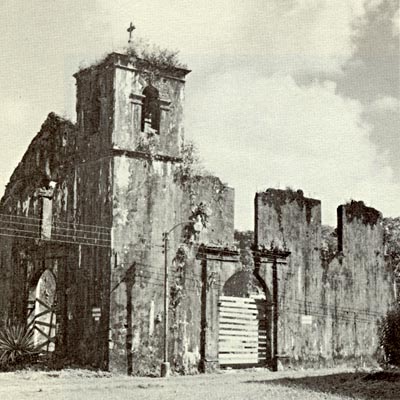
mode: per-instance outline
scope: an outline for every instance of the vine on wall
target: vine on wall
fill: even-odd
[[[194,207],[197,194],[194,189],[193,183],[199,180],[204,176],[211,175],[204,167],[200,157],[198,149],[194,142],[188,141],[181,145],[181,156],[182,160],[179,166],[176,170],[174,178],[176,182],[179,182],[182,186],[186,194],[188,194],[191,207]]]
[[[175,310],[185,297],[184,290],[184,270],[188,260],[190,252],[193,250],[193,245],[198,242],[200,231],[208,228],[211,211],[207,204],[202,202],[192,208],[190,217],[188,219],[188,223],[184,226],[183,233],[183,241],[176,252],[173,263],[178,274],[177,278],[170,288],[170,307]]]
[[[143,152],[148,153],[151,159],[153,158],[156,153],[158,142],[158,138],[155,130],[151,128],[147,128],[146,131],[141,133],[139,139],[137,150]]]

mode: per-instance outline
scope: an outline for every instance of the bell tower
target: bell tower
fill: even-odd
[[[94,152],[98,154],[106,151],[129,152],[131,156],[145,157],[147,155],[161,159],[179,158],[184,131],[183,122],[183,111],[185,76],[191,71],[173,66],[159,65],[126,54],[112,53],[99,64],[83,70],[74,75],[77,81],[77,122],[80,132],[77,145],[81,151],[86,149],[89,159]]]
[[[190,71],[180,68],[161,68],[153,65],[146,61],[131,58],[125,55],[115,53],[111,55],[115,69],[114,112],[114,127],[112,139],[113,147],[122,150],[132,151],[140,153],[148,153],[158,157],[179,157],[182,137],[184,132],[183,121],[183,109],[185,76]]]

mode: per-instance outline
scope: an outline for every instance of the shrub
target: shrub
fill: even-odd
[[[178,55],[179,55],[179,51],[173,51],[166,49],[160,47],[150,43],[146,40],[137,37],[134,42],[134,44],[130,46],[126,49],[126,53],[131,57],[138,59],[144,62],[148,68],[152,69],[153,68],[166,71],[173,70],[176,68],[181,68],[185,69],[188,67],[186,65],[180,62]]]
[[[0,369],[9,369],[14,368],[17,366],[23,366],[32,361],[38,356],[39,352],[33,342],[33,330],[21,324],[8,321],[0,331]]]
[[[388,311],[388,312],[382,323],[380,331],[380,343],[384,353],[384,360],[385,364],[393,366],[400,367],[400,306],[398,303],[394,309]]]

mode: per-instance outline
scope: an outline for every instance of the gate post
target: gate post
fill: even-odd
[[[199,249],[196,258],[201,260],[201,278],[202,282],[201,291],[201,322],[200,345],[200,354],[201,358],[199,368],[200,372],[210,372],[219,368],[219,360],[218,356],[219,352],[218,345],[219,328],[218,307],[219,296],[218,283],[221,267],[223,262],[239,262],[239,251],[220,247],[215,247],[202,245]]]
[[[272,267],[272,272],[273,294],[272,306],[273,308],[272,313],[273,317],[272,322],[273,329],[272,346],[272,356],[273,354],[272,363],[272,368],[274,372],[278,370],[277,360],[278,350],[278,316],[279,318],[278,301],[279,301],[278,296],[278,288],[277,265],[276,257],[274,257]]]
[[[200,372],[207,372],[206,344],[207,340],[207,290],[206,286],[207,278],[207,259],[205,256],[201,261],[201,316],[200,347]]]
[[[253,247],[254,266],[255,264],[254,274],[262,286],[267,299],[269,297],[269,293],[265,278],[267,274],[265,268],[261,274],[261,268],[262,264],[272,265],[272,282],[270,283],[272,286],[272,301],[269,308],[270,310],[271,324],[270,335],[271,333],[270,342],[271,351],[270,354],[270,366],[273,371],[277,371],[278,367],[278,357],[279,352],[278,347],[278,327],[279,311],[278,306],[279,302],[278,279],[278,272],[277,268],[278,264],[287,264],[286,258],[290,255],[290,251],[275,249],[268,250],[256,244]]]

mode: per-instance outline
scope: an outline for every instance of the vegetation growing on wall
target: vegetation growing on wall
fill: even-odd
[[[183,290],[184,286],[184,269],[187,263],[190,251],[193,250],[193,246],[198,240],[200,231],[208,228],[209,222],[209,218],[211,214],[211,210],[206,203],[202,202],[192,208],[188,221],[184,226],[183,233],[183,241],[176,252],[173,262],[177,273],[177,278],[170,288],[170,305],[173,310],[180,304],[185,295]]]
[[[397,300],[400,304],[400,217],[395,218],[384,218],[382,222],[384,229],[384,236],[385,254],[388,258],[388,262],[392,269],[394,276]]]
[[[89,71],[94,69],[101,64],[105,62],[112,53],[116,51],[125,53],[139,67],[147,71],[154,78],[158,77],[161,73],[175,75],[184,75],[187,71],[187,65],[181,62],[179,58],[179,50],[170,50],[151,43],[149,41],[142,38],[136,37],[130,46],[120,50],[111,49],[108,52],[103,54],[90,64],[86,61],[81,62],[78,69],[78,73],[84,71]]]
[[[383,349],[384,353],[384,363],[387,366],[393,366],[400,367],[400,306],[398,303],[394,309],[390,310],[387,314],[382,323],[380,330],[380,343]]]
[[[354,218],[361,220],[363,224],[368,225],[376,225],[378,221],[381,216],[381,213],[375,209],[371,207],[367,207],[363,201],[356,201],[353,200],[345,205],[346,219],[347,217],[348,222],[352,222]]]
[[[240,252],[240,260],[244,269],[252,271],[254,270],[254,264],[253,255],[251,250],[254,243],[254,231],[246,230],[248,231],[241,231],[235,230],[234,235],[235,245],[239,248]]]
[[[160,375],[159,371],[162,358],[161,356],[159,344],[156,337],[152,336],[148,336],[140,345],[132,350],[132,356],[133,360],[140,360],[140,363],[134,361],[133,364],[132,375],[137,376],[145,376],[156,377]]]
[[[321,250],[323,258],[329,262],[334,258],[337,253],[338,249],[338,242],[337,229],[327,225],[321,225]]]
[[[289,187],[284,190],[280,189],[267,189],[264,193],[262,198],[264,205],[268,204],[270,207],[274,207],[278,215],[279,224],[281,225],[282,219],[282,206],[289,204],[296,201],[298,205],[301,209],[305,208],[306,213],[306,217],[307,223],[311,223],[312,208],[321,203],[320,201],[314,199],[306,198],[302,190],[295,191]]]
[[[179,182],[184,192],[189,198],[189,203],[192,208],[192,217],[197,213],[202,215],[205,219],[207,215],[210,215],[210,211],[207,206],[203,203],[204,209],[195,209],[200,205],[196,205],[196,201],[198,193],[196,192],[194,184],[207,176],[211,176],[210,172],[206,170],[201,160],[197,146],[192,141],[188,141],[181,145],[181,156],[182,160],[175,172],[174,177],[175,182]],[[216,190],[221,195],[225,186],[218,180],[220,186]],[[190,232],[186,232],[186,242],[188,238],[187,235]]]
[[[150,159],[153,159],[156,153],[157,146],[158,142],[158,137],[157,139],[156,131],[150,128],[149,131],[145,132],[141,132],[137,149],[137,151],[139,151],[147,153],[150,157]]]
[[[175,179],[179,181],[185,188],[189,188],[191,183],[195,180],[207,175],[211,175],[205,168],[199,154],[199,151],[196,145],[193,141],[187,141],[181,145],[181,156],[182,160],[176,172]]]
[[[178,56],[180,51],[174,51],[160,47],[140,38],[135,38],[134,43],[125,50],[128,56],[134,59],[135,63],[140,65],[140,67],[152,73],[157,76],[160,72],[173,74],[177,69],[187,69],[187,66],[180,61]]]
[[[386,254],[390,256],[395,259],[400,259],[400,217],[395,218],[384,218],[382,222],[383,222],[384,232],[384,241],[386,249]]]

